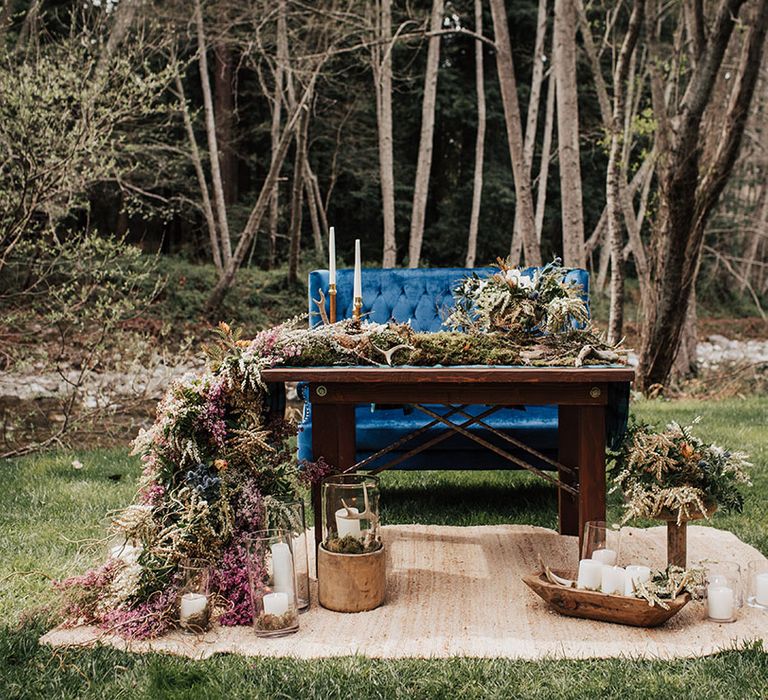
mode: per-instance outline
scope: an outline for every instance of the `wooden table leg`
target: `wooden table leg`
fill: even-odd
[[[605,407],[601,405],[585,405],[583,406],[561,406],[559,412],[561,461],[567,466],[577,466],[579,487],[578,508],[578,522],[573,512],[573,504],[569,502],[567,493],[560,491],[560,522],[562,534],[578,534],[580,551],[586,522],[592,520],[606,520],[606,485],[605,462],[606,437],[605,430]],[[577,533],[572,532],[575,524],[578,528]]]
[[[558,461],[562,464],[577,469],[579,465],[578,447],[578,408],[574,406],[559,406],[558,417]],[[563,490],[558,490],[558,521],[560,534],[567,535],[579,535],[579,505],[577,497]],[[561,481],[570,485],[577,485],[578,481],[576,476],[560,469],[558,474]]]
[[[355,437],[355,406],[347,404],[323,404],[312,404],[312,434],[313,456],[315,460],[323,457],[328,464],[342,470],[354,465],[356,452]],[[322,540],[322,523],[321,490],[320,484],[314,484],[312,491],[312,499],[314,514],[315,540],[317,548]]]

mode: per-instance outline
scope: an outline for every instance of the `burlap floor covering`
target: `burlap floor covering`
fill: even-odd
[[[744,642],[768,638],[768,613],[744,606],[736,623],[722,624],[705,621],[703,603],[693,602],[660,629],[642,629],[565,617],[553,612],[521,582],[521,576],[537,569],[538,554],[553,568],[575,568],[578,559],[576,538],[562,537],[550,530],[527,526],[448,527],[444,526],[402,525],[382,528],[388,555],[388,599],[384,606],[368,613],[338,614],[320,608],[314,596],[311,609],[300,616],[300,632],[280,639],[259,639],[249,627],[215,629],[200,638],[176,632],[153,641],[129,643],[89,627],[50,630],[40,641],[55,646],[106,644],[136,652],[165,652],[202,659],[217,653],[312,658],[357,654],[378,658],[425,657],[501,657],[521,659],[611,657],[669,658],[703,656]],[[689,562],[705,559],[745,563],[762,555],[729,532],[707,527],[689,527]],[[664,564],[666,540],[663,527],[647,529],[628,528],[622,542],[621,563],[645,563],[658,568]]]

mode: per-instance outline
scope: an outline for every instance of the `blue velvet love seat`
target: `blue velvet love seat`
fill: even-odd
[[[382,324],[391,321],[408,322],[416,332],[433,332],[446,329],[444,321],[453,303],[452,290],[460,280],[473,272],[482,277],[496,273],[496,268],[435,268],[429,269],[363,269],[363,317]],[[383,407],[367,404],[356,407],[356,440],[358,461],[391,444],[408,433],[431,422],[428,416],[410,407]],[[557,457],[558,406],[547,405],[502,408],[484,420],[489,425],[552,457]],[[513,464],[462,435],[455,434],[437,446],[407,459],[397,468],[420,469],[509,469]],[[312,441],[312,407],[301,384],[298,393],[306,401],[298,433],[298,455],[300,460],[313,460]],[[339,319],[352,317],[353,293],[353,270],[338,270],[337,275],[337,315]],[[310,325],[315,326],[322,322],[313,299],[319,299],[319,289],[328,294],[329,274],[327,270],[314,270],[309,275],[308,286]],[[404,446],[402,452],[391,452],[368,466],[372,468],[389,461],[446,428],[439,425]],[[589,293],[589,276],[585,270],[575,269],[568,272],[566,279],[582,286],[585,301]],[[628,395],[618,416],[609,417],[609,434],[624,428]],[[492,443],[509,449],[509,445],[484,428],[474,425],[468,429]],[[466,412],[476,416],[488,407],[469,406]],[[528,461],[542,468],[552,468],[527,456]],[[432,408],[444,415],[449,409],[445,407]],[[530,277],[536,268],[528,268],[523,272]]]

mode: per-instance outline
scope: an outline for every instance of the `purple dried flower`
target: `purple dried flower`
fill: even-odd
[[[229,626],[238,625],[250,625],[253,621],[253,606],[248,571],[248,556],[245,536],[242,535],[230,543],[223,553],[219,565],[212,573],[211,586],[224,598],[229,602],[231,608],[220,617],[220,624]]]
[[[299,463],[300,468],[298,477],[301,483],[306,486],[311,486],[320,482],[327,476],[337,473],[336,469],[330,465],[322,458],[314,462],[304,460]]]

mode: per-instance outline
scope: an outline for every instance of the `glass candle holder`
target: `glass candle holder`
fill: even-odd
[[[310,601],[309,566],[308,550],[306,530],[305,507],[303,499],[286,502],[282,502],[266,514],[269,526],[284,529],[291,533],[292,540],[291,545],[296,583],[296,591],[299,611],[309,609]]]
[[[248,570],[254,613],[253,623],[256,634],[263,637],[280,636],[296,632],[299,626],[295,575],[293,565],[293,555],[291,547],[292,537],[290,531],[283,529],[269,529],[255,532],[248,542]]]
[[[186,633],[198,634],[206,631],[211,626],[212,600],[209,589],[210,569],[207,561],[190,559],[182,562],[180,569],[183,580],[178,599],[179,611],[179,625]]]
[[[381,546],[379,529],[380,521],[380,494],[378,477],[360,473],[334,475],[323,480],[322,485],[323,531],[323,546],[329,551],[336,553],[362,554],[378,550]]]
[[[621,532],[618,527],[603,521],[588,521],[585,525],[584,537],[582,547],[581,559],[592,559],[608,566],[616,566],[619,562],[621,539]]]
[[[707,579],[706,592],[706,607],[708,619],[717,622],[734,622],[740,609],[743,603],[742,596],[741,573],[740,566],[734,562],[706,562]]]
[[[749,606],[765,610],[768,610],[768,560],[762,559],[750,561],[748,565],[747,602]]]

